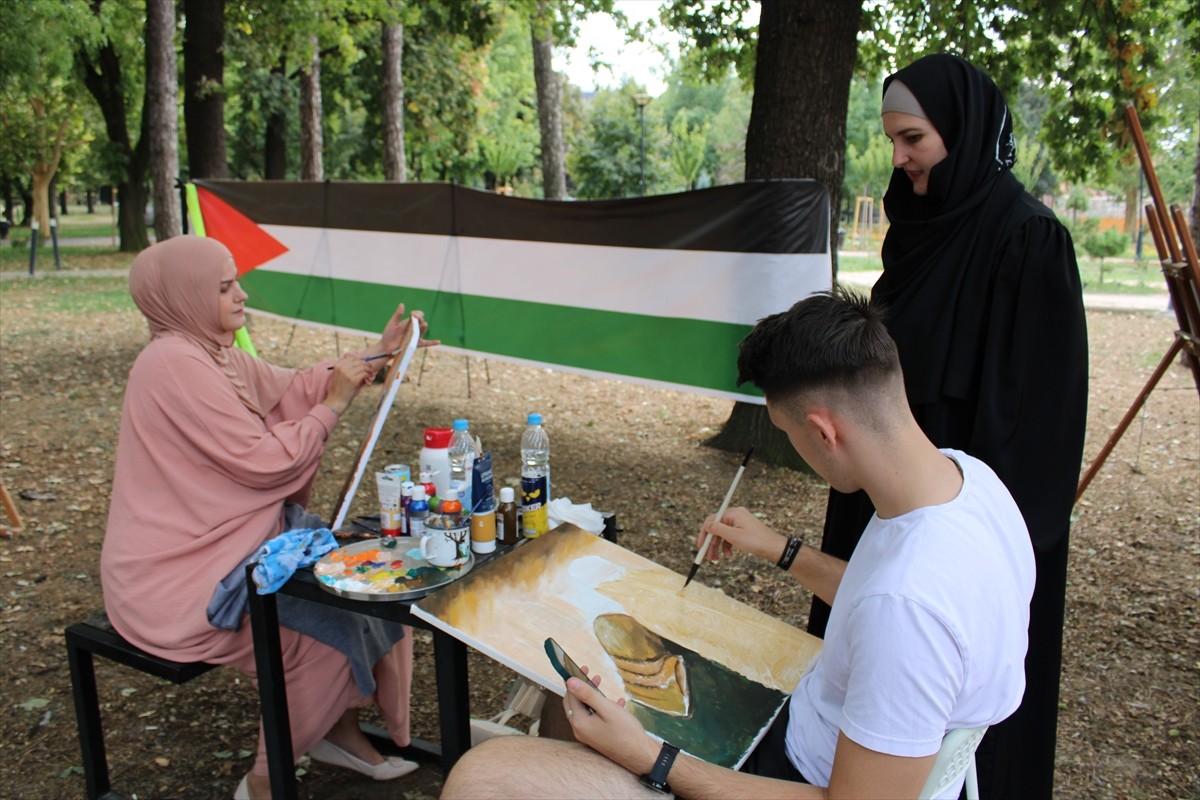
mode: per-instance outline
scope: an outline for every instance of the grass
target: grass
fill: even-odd
[[[48,275],[36,282],[18,281],[6,281],[0,284],[0,308],[31,307],[43,313],[63,313],[92,316],[117,311],[131,310],[135,307],[130,296],[127,281],[123,276],[115,277],[71,276],[65,275]]]
[[[90,245],[77,247],[60,243],[59,251],[62,272],[77,271],[127,269],[133,260],[133,254],[119,252],[115,247]],[[27,242],[24,247],[0,245],[0,272],[9,273],[15,272],[27,273],[29,269],[29,252]],[[45,275],[57,272],[52,247],[39,248],[35,269],[36,274]]]

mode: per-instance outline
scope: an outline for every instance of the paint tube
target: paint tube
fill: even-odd
[[[403,514],[401,506],[401,490],[402,482],[399,474],[390,472],[376,472],[376,476],[380,507],[380,521],[381,533],[385,536],[396,536],[401,535]]]

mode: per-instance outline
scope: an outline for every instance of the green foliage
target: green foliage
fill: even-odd
[[[1110,228],[1092,232],[1084,237],[1083,247],[1086,253],[1093,258],[1100,259],[1099,278],[1099,283],[1104,283],[1104,259],[1121,255],[1128,249],[1129,239],[1127,235],[1114,228]]]
[[[531,145],[517,134],[512,127],[499,130],[495,136],[482,136],[480,140],[481,154],[484,165],[496,178],[497,185],[507,185],[520,170],[530,164],[533,153]]]
[[[1066,202],[1066,207],[1073,212],[1074,216],[1077,217],[1079,212],[1086,212],[1090,206],[1090,201],[1086,191],[1081,186],[1072,186],[1068,194]]]
[[[1049,168],[1051,155],[1048,148],[1032,136],[1026,134],[1017,135],[1017,161],[1012,170],[1015,177],[1032,193],[1038,194],[1045,189],[1048,182],[1046,178]]]
[[[578,138],[569,144],[567,166],[575,187],[575,194],[582,199],[603,199],[638,196],[641,166],[641,133],[638,112],[632,99],[642,88],[627,82],[620,89],[597,91],[586,114],[583,128]],[[667,188],[669,170],[662,155],[666,136],[653,101],[645,108],[645,185],[647,195]]]
[[[1118,229],[1112,228],[1092,232],[1084,238],[1084,248],[1086,253],[1093,258],[1102,259],[1122,255],[1129,247],[1129,237]]]
[[[680,32],[690,44],[683,52],[683,65],[689,74],[710,81],[721,81],[733,69],[748,86],[752,82],[757,52],[757,26],[745,22],[751,0],[673,0],[668,4],[664,4],[661,14],[663,23],[670,29]]]
[[[859,147],[850,143],[847,148],[843,197],[848,203],[859,195],[881,198],[886,190],[893,171],[892,160],[892,147],[886,136],[879,133],[870,138],[864,150],[860,152]]]
[[[697,179],[703,166],[707,149],[707,139],[709,124],[690,125],[687,109],[679,109],[671,125],[672,140],[670,150],[671,162],[677,176],[683,181],[685,191],[695,189]]]

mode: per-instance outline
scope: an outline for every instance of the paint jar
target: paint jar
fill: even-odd
[[[409,509],[409,536],[420,537],[425,535],[425,529],[426,521],[429,515],[429,506],[423,485],[416,485],[413,490],[413,494]]]
[[[407,536],[411,535],[410,514],[410,507],[415,486],[416,485],[410,480],[402,483],[401,488],[402,534]]]
[[[408,465],[400,464],[393,464],[385,467],[384,471],[388,473],[398,475],[401,482],[411,481],[411,471]]]
[[[497,543],[501,545],[510,545],[515,543],[519,536],[518,513],[517,505],[515,501],[515,493],[513,487],[502,487],[500,491],[500,503],[496,513],[496,535]]]
[[[495,506],[484,510],[476,511],[470,518],[471,547],[473,551],[480,554],[493,552],[496,548],[497,520]]]

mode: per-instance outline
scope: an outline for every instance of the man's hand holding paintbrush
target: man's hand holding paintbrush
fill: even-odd
[[[747,452],[741,464],[736,473],[715,517],[717,519],[723,518],[753,452],[753,446]],[[698,541],[698,550],[691,568],[688,573],[683,589],[687,587],[697,572],[709,548],[713,535],[710,530],[706,535],[704,531],[710,526],[706,525],[701,534],[702,541]]]
[[[802,545],[799,537],[782,535],[765,524],[745,507],[728,508],[719,519],[715,515],[707,518],[696,540],[708,561],[731,555],[736,550],[757,556],[784,569],[818,597],[831,606],[848,562]]]

